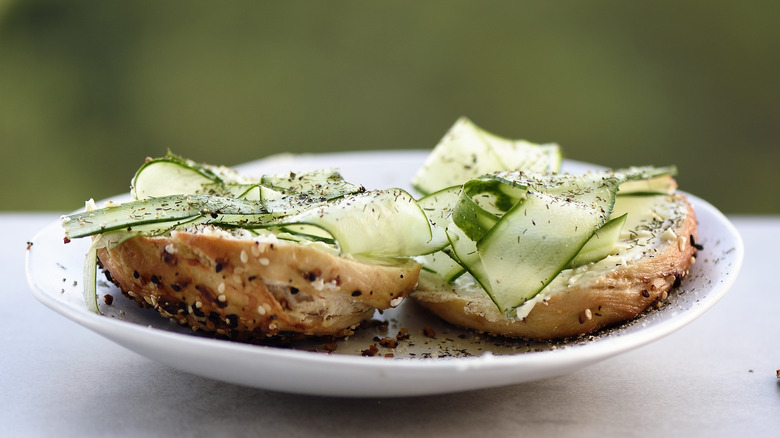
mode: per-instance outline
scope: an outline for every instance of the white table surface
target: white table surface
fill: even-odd
[[[0,309],[0,436],[271,436],[441,436],[490,434],[494,436],[745,436],[780,436],[780,380],[775,375],[780,366],[780,287],[774,277],[780,269],[777,256],[780,245],[780,217],[730,216],[743,237],[746,249],[743,268],[733,288],[713,309],[683,329],[659,341],[562,377],[497,389],[414,398],[362,399],[318,397],[284,394],[237,386],[190,375],[144,358],[109,341],[43,306],[32,296],[23,272],[26,243],[37,231],[57,219],[57,214],[0,213],[1,235],[0,268],[6,285],[0,291],[4,305]]]

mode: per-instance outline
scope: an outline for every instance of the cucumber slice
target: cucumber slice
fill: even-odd
[[[523,185],[515,185],[503,184],[496,180],[486,179],[477,179],[468,181],[464,184],[452,213],[452,221],[470,238],[475,241],[480,239],[497,223],[500,218],[525,196],[527,187]]]
[[[477,247],[477,243],[471,239],[456,225],[453,224],[446,229],[452,252],[451,256],[459,264],[463,267],[464,271],[468,272],[486,292],[491,290],[489,276],[486,270]],[[492,293],[488,293],[492,299]]]
[[[452,220],[452,210],[460,195],[461,190],[461,186],[453,186],[441,190],[426,196],[418,200],[418,204],[427,217],[430,223],[432,235],[430,246],[433,248],[441,249],[449,245],[445,230],[447,226]]]
[[[145,199],[176,194],[207,194],[223,196],[237,196],[246,191],[258,182],[243,176],[229,168],[198,163],[169,153],[165,157],[149,160],[141,166],[134,176],[131,185],[131,194],[134,199]]]
[[[627,213],[610,220],[595,232],[583,247],[571,261],[567,268],[575,268],[590,263],[598,261],[614,253],[628,215]]]
[[[418,171],[412,181],[412,186],[421,193],[426,195],[450,186],[459,185],[467,180],[496,170],[503,169],[503,165],[497,155],[482,138],[477,127],[468,118],[462,117],[454,124],[428,156],[424,164]]]
[[[485,131],[463,116],[450,129],[435,147],[413,179],[412,186],[421,193],[426,195],[450,186],[459,185],[468,180],[489,173],[504,170],[524,170],[538,172],[558,172],[561,164],[561,153],[558,145],[552,144],[539,145],[520,140],[512,140],[496,136]]]
[[[294,237],[299,241],[307,240],[310,241],[315,241],[325,243],[331,245],[336,245],[337,243],[331,234],[321,227],[313,225],[297,224],[287,225],[278,227],[278,232],[288,234]]]
[[[446,230],[452,219],[452,207],[457,203],[461,190],[461,186],[454,186],[439,191],[419,199],[418,204],[428,218],[431,227],[432,237],[430,246],[439,250],[416,258],[423,266],[424,270],[437,274],[448,281],[452,281],[466,270],[451,256],[452,252]]]
[[[305,195],[312,198],[319,198],[320,202],[349,194],[358,193],[366,190],[361,186],[355,185],[344,180],[341,174],[335,169],[324,169],[322,170],[296,173],[294,172],[284,175],[264,175],[261,179],[261,184],[273,189],[284,194],[292,194]]]
[[[171,195],[163,197],[129,202],[122,204],[78,213],[60,218],[67,238],[76,238],[105,233],[110,231],[127,229],[146,224],[165,224],[169,227],[189,222],[199,217],[204,217],[204,223],[226,223],[237,226],[244,222],[255,223],[265,223],[272,217],[260,204],[256,202],[223,197],[203,195]]]
[[[354,255],[386,256],[397,257],[415,256],[436,251],[436,247],[431,245],[431,227],[426,215],[411,195],[400,189],[385,190],[366,192],[333,200],[326,205],[308,209],[297,214],[277,219],[273,224],[282,226],[299,225],[311,225],[323,229],[335,239],[342,253]]]
[[[630,195],[669,195],[674,193],[678,187],[676,181],[672,175],[677,172],[673,168],[669,168],[669,174],[647,179],[643,179],[628,181],[621,184],[618,193],[619,196]]]
[[[581,175],[539,174],[511,171],[505,171],[483,176],[475,183],[467,182],[453,210],[452,229],[447,229],[455,257],[486,291],[501,311],[511,318],[516,308],[535,296],[564,269],[599,260],[613,252],[627,217],[623,215],[608,221],[616,200],[619,187],[628,187],[629,192],[640,186],[644,192],[648,185],[625,186],[625,182],[657,179],[660,185],[653,181],[652,187],[671,187],[666,178],[675,168],[636,167],[617,171],[592,172]],[[515,204],[508,212],[502,215],[495,193],[509,193]],[[485,181],[497,182],[503,188],[499,189]],[[474,187],[467,195],[466,185]]]
[[[129,231],[137,229],[137,234],[148,235],[160,234],[182,225],[194,223],[246,228],[282,228],[287,232],[309,235],[319,240],[335,239],[343,253],[398,257],[413,256],[432,252],[440,248],[439,244],[431,246],[431,228],[428,219],[411,195],[400,189],[366,192],[310,207],[289,215],[279,217],[279,213],[269,213],[259,202],[204,195],[176,195],[129,202],[121,205],[92,210],[63,217],[61,221],[67,238],[77,238],[120,230]]]
[[[563,270],[582,248],[597,228],[604,223],[614,200],[614,196],[597,203],[571,201],[537,192],[528,192],[527,197],[501,219],[477,245],[487,278],[479,283],[490,285],[487,291],[502,312],[508,315],[517,307],[537,294]]]
[[[484,141],[495,151],[504,167],[496,170],[522,170],[543,173],[555,173],[560,171],[562,160],[562,154],[559,146],[553,143],[543,144],[537,144],[518,139],[514,140],[496,135],[479,128],[479,133]]]
[[[205,194],[251,200],[264,200],[270,211],[281,212],[299,211],[321,202],[345,195],[362,191],[362,187],[345,181],[336,169],[327,169],[283,175],[267,175],[257,180],[240,175],[230,168],[202,164],[170,154],[168,156],[148,161],[137,172],[133,179],[131,192],[134,198],[139,200],[179,194]],[[278,197],[270,194],[268,190],[279,193]]]
[[[306,194],[292,193],[287,194],[265,186],[259,186],[260,202],[266,210],[276,216],[284,216],[298,213],[306,209],[327,202],[318,197],[310,196]]]
[[[436,274],[445,280],[449,282],[453,281],[466,272],[464,268],[453,256],[453,251],[449,245],[439,251],[414,258],[422,265],[423,270]]]
[[[202,173],[180,161],[164,158],[147,162],[140,168],[133,179],[131,192],[134,199],[144,199],[167,196],[173,194],[189,194],[201,192],[206,185],[214,185],[215,176]]]

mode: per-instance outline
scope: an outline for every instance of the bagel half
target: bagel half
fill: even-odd
[[[518,308],[518,317],[511,319],[502,314],[484,291],[467,275],[449,284],[435,274],[422,272],[418,288],[410,296],[432,312],[450,323],[490,334],[516,338],[547,339],[567,338],[590,333],[631,320],[666,297],[669,292],[688,272],[695,259],[697,223],[694,210],[683,195],[676,195],[619,197],[615,207],[616,213],[630,202],[641,203],[641,214],[634,213],[623,228],[617,253],[597,262],[574,269],[565,270],[537,296]]]
[[[351,329],[372,316],[375,310],[397,306],[417,284],[420,265],[410,259],[385,263],[378,260],[364,261],[342,256],[313,244],[305,245],[281,240],[274,237],[240,236],[209,226],[191,230],[171,232],[168,236],[131,238],[112,249],[98,249],[98,259],[110,280],[116,284],[124,294],[144,307],[152,307],[163,315],[195,330],[211,333],[234,340],[256,341],[264,338],[295,335],[348,335]]]

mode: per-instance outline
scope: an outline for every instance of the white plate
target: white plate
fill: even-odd
[[[324,395],[370,397],[423,395],[508,385],[565,374],[661,338],[688,324],[712,306],[724,295],[735,280],[743,259],[743,246],[740,236],[727,219],[710,204],[694,196],[689,197],[698,215],[700,243],[704,246],[689,275],[664,306],[647,313],[632,322],[590,337],[565,342],[543,343],[504,340],[481,336],[443,324],[410,301],[394,309],[375,315],[375,320],[384,324],[362,328],[348,340],[339,341],[333,353],[318,352],[331,345],[321,341],[288,347],[259,346],[202,337],[161,317],[154,311],[141,309],[122,296],[113,285],[100,281],[98,293],[116,296],[112,305],[102,305],[103,315],[88,312],[82,297],[81,274],[88,241],[80,238],[65,246],[60,225],[55,222],[37,234],[27,255],[27,277],[36,298],[49,307],[84,326],[144,356],[190,373],[243,385],[287,392]],[[364,184],[368,188],[398,186],[409,189],[408,183],[428,151],[389,151],[295,156],[276,156],[237,167],[248,174],[279,173],[326,167],[338,167],[347,180]],[[380,347],[374,337],[392,337],[404,327],[411,336],[394,348]],[[593,166],[566,160],[564,169],[576,172]],[[361,351],[377,344],[380,353],[372,357],[361,356]],[[434,330],[435,337],[425,336],[422,329],[427,326]],[[114,200],[126,200],[126,194]]]

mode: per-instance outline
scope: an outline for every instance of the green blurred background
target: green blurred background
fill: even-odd
[[[146,156],[159,156],[171,151],[200,161],[233,165],[275,153],[431,148],[458,117],[464,114],[486,129],[505,136],[560,143],[567,157],[615,167],[644,164],[678,164],[680,187],[712,202],[726,213],[780,214],[777,138],[780,130],[780,1],[537,1],[221,1],[0,1],[0,208],[7,211],[40,210],[68,212],[90,197],[97,199],[128,191],[130,177]]]

